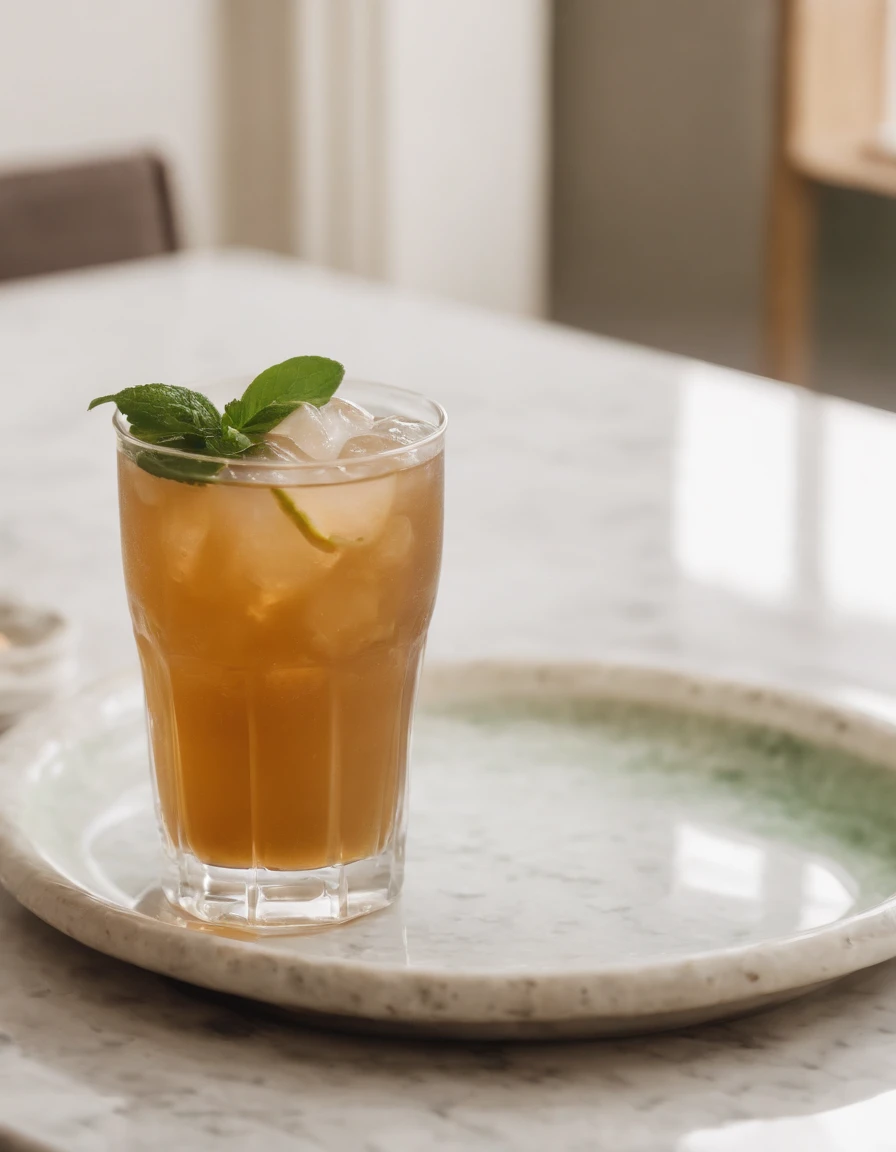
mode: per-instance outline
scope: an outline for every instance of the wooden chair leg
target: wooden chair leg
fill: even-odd
[[[814,267],[816,187],[792,167],[789,155],[790,137],[799,109],[796,87],[799,54],[797,42],[804,30],[805,7],[801,0],[780,0],[778,11],[776,120],[769,199],[764,295],[764,372],[773,378],[804,385],[810,384],[810,352],[813,273]]]
[[[813,183],[787,167],[783,160],[773,182],[765,284],[765,373],[773,378],[803,385],[811,384],[810,358],[814,260],[816,229],[816,188]]]

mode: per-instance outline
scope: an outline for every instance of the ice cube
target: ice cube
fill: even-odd
[[[414,543],[414,531],[410,520],[406,515],[392,516],[377,545],[376,552],[377,563],[384,566],[397,566],[406,562],[410,556]]]
[[[362,408],[340,397],[336,397],[320,408],[307,404],[302,404],[276,427],[276,436],[289,438],[310,457],[319,461],[328,461],[337,459],[346,441],[370,431],[375,419]]]
[[[196,574],[211,527],[211,503],[207,488],[177,485],[174,496],[168,500],[160,516],[160,528],[164,555],[170,575],[178,583],[190,580]]]
[[[330,458],[332,450],[332,442],[321,409],[309,404],[302,404],[278,425],[278,437],[289,439],[310,457],[319,460],[326,460]]]
[[[406,446],[415,443],[431,434],[434,430],[433,426],[425,422],[405,420],[394,416],[390,416],[374,420],[371,432],[390,441],[393,447]]]
[[[264,483],[269,485],[284,486],[295,482],[296,473],[291,465],[313,463],[313,459],[288,437],[269,433],[263,441],[257,444],[247,453],[222,470],[219,479],[241,483]],[[252,461],[261,461],[259,467],[252,467]],[[270,464],[281,464],[283,468],[271,468]]]
[[[340,483],[291,488],[288,493],[296,508],[306,515],[318,532],[332,539],[339,545],[347,546],[370,543],[377,538],[388,520],[395,496],[397,482],[394,473],[350,483]]]
[[[273,497],[269,487],[261,485],[232,486],[215,486],[217,521],[221,551],[228,556],[229,569],[220,578],[231,577],[246,603],[248,615],[261,621],[305,591],[308,586],[325,575],[338,559],[338,554],[323,552],[310,544],[284,514]]]
[[[403,420],[393,416],[376,419],[368,432],[354,436],[343,445],[340,455],[342,459],[353,459],[366,457],[412,445],[434,432],[433,427],[427,423]]]
[[[375,455],[382,452],[388,451],[396,447],[388,438],[371,433],[353,437],[345,443],[340,453],[340,459],[349,459],[362,458]]]
[[[130,462],[127,466],[130,486],[140,502],[149,506],[160,506],[164,501],[168,489],[161,479]]]
[[[315,645],[320,653],[331,659],[352,656],[369,645],[390,640],[395,630],[395,621],[387,616],[381,620],[380,590],[375,581],[354,581],[348,586],[334,580],[321,584],[309,601],[307,617]]]
[[[256,446],[255,456],[266,461],[289,463],[304,463],[314,459],[305,451],[289,436],[270,432],[260,444]]]

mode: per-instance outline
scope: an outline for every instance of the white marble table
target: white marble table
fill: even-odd
[[[444,401],[450,412],[448,525],[444,578],[430,651],[437,656],[628,657],[795,686],[896,715],[896,418],[706,366],[546,326],[405,296],[265,255],[236,253],[187,256],[0,287],[0,589],[65,608],[81,625],[81,677],[91,679],[133,662],[118,560],[112,434],[104,414],[84,411],[91,396],[147,380],[187,382],[251,372],[299,351],[338,356],[355,375],[419,388]],[[886,966],[788,1007],[736,1023],[646,1040],[544,1047],[413,1045],[314,1033],[97,956],[59,936],[0,895],[0,1148],[225,1150],[264,1148],[265,1152],[600,1149],[616,1152],[853,1152],[896,1148],[896,966]]]

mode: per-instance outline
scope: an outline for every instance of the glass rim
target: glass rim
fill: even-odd
[[[362,469],[377,461],[395,460],[433,445],[443,438],[448,425],[448,416],[444,407],[424,394],[413,390],[369,380],[351,378],[344,381],[347,386],[357,385],[373,387],[418,401],[423,401],[434,409],[439,420],[431,433],[408,445],[402,445],[360,457],[330,460],[285,461],[233,456],[214,456],[141,440],[132,433],[126,418],[117,408],[114,413],[113,424],[119,440],[139,451],[150,451],[156,454],[178,459],[220,464],[233,469],[249,469],[283,473],[334,469],[344,474],[355,469]]]

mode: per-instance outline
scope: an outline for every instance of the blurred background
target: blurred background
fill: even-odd
[[[0,0],[0,278],[41,270],[40,262],[3,260],[3,205],[27,203],[35,185],[15,181],[22,171],[149,150],[164,161],[173,212],[172,243],[194,246],[249,245],[295,254],[314,262],[508,312],[546,316],[586,329],[801,383],[886,407],[896,405],[896,5],[884,0],[130,0]],[[124,254],[100,245],[96,261]]]

